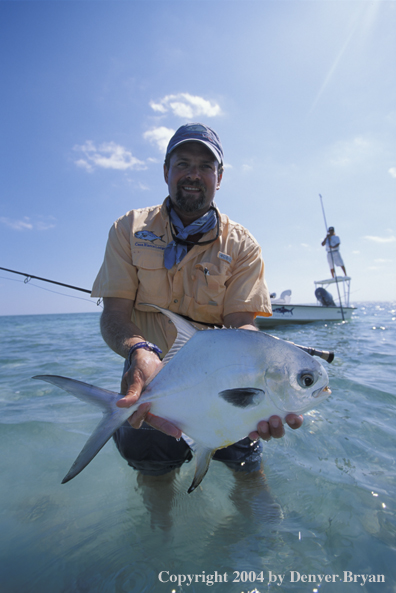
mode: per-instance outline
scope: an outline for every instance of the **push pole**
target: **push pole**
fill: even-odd
[[[331,250],[331,245],[329,240],[329,252],[331,256],[332,263],[335,276],[334,276],[337,288],[338,297],[339,297],[340,306],[341,310],[342,320],[345,321],[344,313],[340,293],[336,270],[334,262],[333,254]],[[319,194],[323,214],[326,233],[327,236],[328,228],[323,203],[323,199],[321,194]]]

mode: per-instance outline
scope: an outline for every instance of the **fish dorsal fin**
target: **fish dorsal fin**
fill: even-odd
[[[143,305],[154,307],[170,319],[175,325],[177,332],[177,337],[171,348],[162,361],[163,365],[166,365],[185,344],[199,331],[191,323],[175,313],[153,304],[145,303],[139,303]]]
[[[228,389],[220,392],[219,395],[221,397],[227,402],[236,407],[245,408],[259,405],[264,397],[265,393],[262,389],[245,387],[243,388],[238,388]]]

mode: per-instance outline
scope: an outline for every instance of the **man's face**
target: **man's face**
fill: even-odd
[[[187,214],[190,219],[198,218],[207,212],[213,201],[216,191],[220,186],[222,175],[218,173],[218,162],[211,151],[203,143],[191,141],[185,143],[178,147],[171,153],[169,167],[164,166],[164,177],[168,186],[169,194],[172,204],[178,214]]]

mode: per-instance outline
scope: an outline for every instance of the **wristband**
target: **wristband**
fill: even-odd
[[[140,342],[131,347],[128,354],[128,362],[130,367],[131,363],[132,356],[137,349],[143,348],[147,350],[151,351],[157,354],[159,358],[162,351],[159,347],[154,344],[147,341],[143,341],[145,342]]]

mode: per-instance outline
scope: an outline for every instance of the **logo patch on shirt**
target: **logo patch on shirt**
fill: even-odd
[[[223,260],[229,262],[227,263],[231,263],[232,261],[232,257],[224,253],[220,252],[218,252],[218,257]]]
[[[145,243],[135,242],[134,246],[137,247],[142,247],[160,250],[163,251],[165,251],[165,247],[157,245],[154,245],[150,243]]]
[[[159,236],[158,236],[154,233],[150,231],[145,230],[141,230],[134,233],[134,236],[138,238],[139,239],[151,242],[151,243],[157,240],[162,241],[164,244],[165,242],[162,237],[165,235]]]

